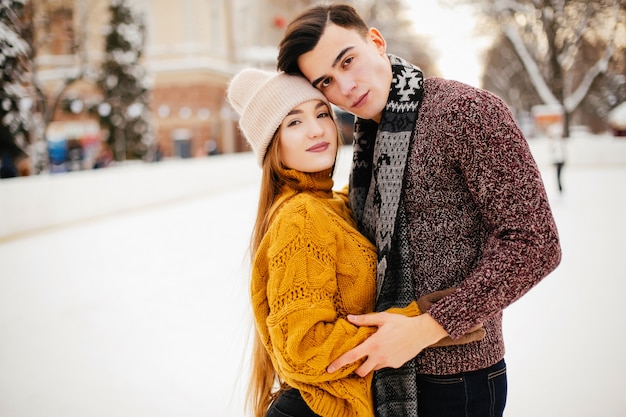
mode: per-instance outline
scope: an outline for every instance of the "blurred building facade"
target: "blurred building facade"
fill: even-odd
[[[200,155],[237,152],[249,149],[236,126],[237,116],[225,100],[225,93],[228,81],[241,67],[251,65],[259,67],[274,68],[277,54],[277,45],[282,36],[286,23],[293,13],[305,6],[307,2],[283,0],[180,0],[174,4],[168,0],[136,0],[136,6],[145,12],[147,27],[146,65],[153,78],[153,100],[154,122],[159,143],[165,155]]]
[[[190,157],[218,153],[228,153],[248,150],[247,144],[237,129],[237,117],[224,98],[229,79],[243,66],[274,68],[278,44],[287,22],[300,10],[308,5],[311,1],[267,0],[141,0],[127,0],[128,5],[145,16],[146,42],[143,58],[143,63],[149,74],[152,92],[151,103],[153,127],[159,152],[163,156]],[[37,76],[51,101],[58,90],[63,90],[57,110],[52,119],[56,121],[94,122],[97,116],[71,104],[76,97],[86,104],[97,102],[101,97],[89,73],[97,70],[104,54],[104,29],[109,23],[108,6],[111,0],[34,0],[34,28],[42,46],[36,50]],[[63,86],[74,74],[81,74],[81,80]]]

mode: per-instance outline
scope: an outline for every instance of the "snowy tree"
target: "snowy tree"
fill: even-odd
[[[582,114],[592,116],[601,119],[603,122],[602,130],[606,129],[606,124],[609,119],[609,113],[613,109],[626,101],[626,11],[624,14],[625,21],[623,26],[621,26],[622,33],[621,38],[623,42],[618,47],[611,60],[607,71],[595,79],[589,93],[582,103],[580,109]]]
[[[29,139],[30,106],[31,100],[26,87],[29,70],[29,46],[22,36],[22,16],[25,4],[25,0],[0,0],[0,66],[2,73],[0,80],[0,152],[5,164],[13,164],[15,160],[26,156]]]
[[[496,94],[505,100],[517,116],[530,113],[532,106],[543,102],[536,92],[523,64],[519,59],[510,41],[504,36],[499,36],[494,42],[491,48],[485,54],[484,72],[482,79],[482,87]]]
[[[36,105],[41,114],[44,132],[53,119],[57,109],[67,90],[76,82],[83,79],[89,70],[84,44],[87,36],[86,31],[77,28],[85,22],[80,18],[78,22],[74,22],[74,14],[73,5],[63,1],[32,1],[32,17],[35,34],[31,47],[35,56],[48,55],[74,55],[79,58],[77,67],[59,69],[62,74],[53,91],[46,91],[39,79],[40,69],[35,59],[33,71],[35,88],[37,92],[37,101]],[[53,51],[53,45],[62,45],[59,51]]]
[[[27,61],[29,69],[27,80],[23,80],[22,85],[28,91],[27,99],[22,101],[23,109],[30,108],[29,126],[31,142],[30,157],[35,173],[39,173],[45,170],[48,164],[48,152],[46,138],[47,127],[52,121],[69,88],[75,83],[82,80],[95,80],[95,70],[90,64],[87,45],[90,32],[87,24],[90,8],[85,1],[65,0],[24,0],[12,2],[22,4],[24,13],[23,24],[24,39],[27,45]],[[39,77],[41,70],[37,59],[47,55],[72,57],[72,64],[56,64],[44,64],[47,68],[54,67],[54,72],[61,75],[55,82],[54,90],[45,88]]]
[[[104,94],[104,100],[98,107],[101,123],[109,132],[108,142],[112,148],[116,160],[143,158],[147,155],[154,141],[150,129],[149,90],[147,74],[140,62],[145,42],[145,29],[142,16],[130,8],[127,0],[111,0],[109,8],[111,15],[110,25],[106,29],[106,38],[105,55],[98,84]]]
[[[545,104],[562,106],[564,116],[564,133],[569,136],[569,117],[581,104],[590,91],[594,81],[606,73],[616,49],[626,47],[622,44],[625,4],[624,0],[600,0],[591,2],[586,0],[478,0],[469,2],[480,9],[480,13],[492,27],[496,27],[506,38],[513,48],[539,98]],[[468,0],[448,0],[449,3],[468,3]]]

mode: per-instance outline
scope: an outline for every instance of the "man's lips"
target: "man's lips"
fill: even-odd
[[[325,142],[324,142],[313,145],[312,147],[311,147],[307,149],[307,151],[312,152],[319,152],[324,151],[329,148],[329,143]]]
[[[357,107],[363,104],[365,101],[368,95],[368,92],[366,92],[366,93],[362,95],[356,100],[352,103],[351,107]]]

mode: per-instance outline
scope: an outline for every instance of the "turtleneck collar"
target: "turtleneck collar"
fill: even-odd
[[[288,177],[295,179],[302,188],[303,191],[308,191],[331,192],[334,182],[331,176],[332,169],[330,169],[314,173],[306,173],[299,171],[290,169],[285,171]]]

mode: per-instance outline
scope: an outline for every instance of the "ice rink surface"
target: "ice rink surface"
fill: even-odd
[[[248,256],[246,248],[256,209],[257,185],[254,179],[251,184],[179,201],[75,223],[0,241],[0,417],[241,417],[246,378],[249,313],[247,305]],[[617,417],[626,415],[623,377],[626,373],[624,296],[626,292],[626,164],[585,163],[565,166],[563,195],[557,194],[553,169],[549,164],[540,164],[562,241],[563,261],[557,270],[504,312],[509,388],[507,417]],[[343,184],[347,177],[341,169],[336,184]],[[255,166],[252,158],[245,163]]]

